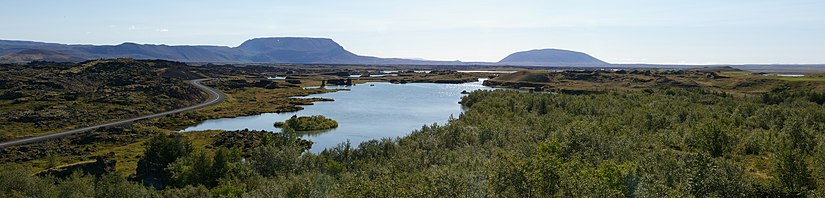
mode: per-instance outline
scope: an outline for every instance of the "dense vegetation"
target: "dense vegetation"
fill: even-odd
[[[304,131],[323,130],[337,128],[339,124],[335,120],[325,117],[321,115],[305,116],[298,117],[297,115],[294,115],[290,118],[283,122],[276,122],[274,125],[285,129],[297,131]]]
[[[288,134],[257,135],[255,146],[244,149],[223,147],[230,144],[214,144],[215,150],[192,149],[190,142],[180,136],[156,137],[149,141],[142,161],[167,185],[163,190],[156,190],[110,175],[95,177],[76,175],[63,179],[26,176],[25,169],[4,167],[0,171],[0,194],[7,196],[42,196],[85,195],[108,196],[112,194],[139,196],[185,196],[314,197],[322,196],[339,197],[484,197],[488,196],[527,197],[563,196],[568,197],[645,197],[694,196],[698,197],[823,196],[825,188],[825,107],[799,95],[789,94],[778,104],[767,103],[759,98],[744,98],[708,92],[669,88],[635,92],[614,92],[586,95],[558,95],[509,91],[475,91],[461,101],[471,108],[459,118],[451,120],[449,124],[425,126],[405,138],[366,141],[357,147],[346,144],[317,153],[306,153],[307,146]]]

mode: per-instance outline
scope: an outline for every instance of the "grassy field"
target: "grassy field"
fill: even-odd
[[[774,77],[774,79],[778,79],[788,81],[807,81],[820,82],[825,81],[825,78],[821,77],[789,77],[785,76],[783,77]]]
[[[619,72],[605,71],[564,72],[536,71],[522,71],[511,74],[505,74],[485,82],[487,85],[520,89],[529,89],[562,92],[622,90],[633,90],[637,91],[667,87],[676,87],[692,89],[700,89],[725,93],[740,96],[751,96],[756,95],[785,87],[791,87],[798,90],[825,91],[825,78],[820,75],[812,75],[801,77],[766,76],[745,71],[730,71],[714,72],[685,70],[679,71],[632,70]]]

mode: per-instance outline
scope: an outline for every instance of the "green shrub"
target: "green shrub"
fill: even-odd
[[[179,134],[175,134],[165,135],[161,134],[155,136],[146,142],[143,157],[138,161],[136,173],[136,178],[156,187],[163,188],[166,184],[170,184],[172,175],[167,169],[168,166],[180,158],[189,155],[193,150],[191,142],[185,137]]]
[[[293,145],[283,145],[270,144],[266,145],[262,145],[252,150],[250,161],[250,164],[253,170],[262,175],[267,176],[282,176],[296,171],[300,162],[299,160],[302,150],[300,147]]]
[[[731,133],[732,128],[722,121],[715,119],[706,119],[693,129],[692,137],[688,140],[689,144],[707,153],[713,157],[720,157],[729,154],[736,142],[736,137]]]
[[[811,174],[811,170],[809,169],[802,151],[798,149],[788,147],[781,150],[776,156],[774,160],[775,169],[779,182],[787,194],[796,195],[804,194],[810,190],[816,190],[816,184]]]
[[[85,176],[80,172],[75,172],[67,178],[57,183],[57,188],[59,193],[59,197],[86,197],[95,193],[95,178],[91,177]]]
[[[240,164],[241,158],[240,150],[236,149],[229,149],[221,147],[216,150],[214,155],[210,155],[203,152],[196,152],[190,155],[180,158],[168,166],[167,171],[171,172],[174,184],[180,187],[191,185],[195,186],[199,185],[203,185],[210,188],[217,186],[220,180],[226,178],[243,175],[247,171],[246,167]]]
[[[57,197],[58,195],[57,191],[51,180],[43,178],[31,176],[31,169],[16,165],[6,165],[1,167],[0,168],[0,197]]]

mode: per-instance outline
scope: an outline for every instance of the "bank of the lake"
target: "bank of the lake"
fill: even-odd
[[[349,140],[355,147],[361,142],[373,139],[390,138],[405,136],[414,130],[419,129],[424,125],[436,123],[446,123],[450,116],[458,117],[463,110],[459,102],[463,91],[484,90],[493,89],[485,86],[480,82],[457,84],[415,83],[403,84],[395,84],[383,82],[370,82],[349,87],[339,86],[330,86],[326,88],[349,88],[351,91],[342,91],[306,96],[310,97],[333,98],[335,102],[317,102],[313,105],[304,106],[304,110],[286,113],[267,113],[251,116],[207,120],[195,126],[185,128],[183,132],[205,130],[238,130],[247,129],[254,130],[281,131],[273,126],[273,122],[286,120],[293,116],[322,115],[338,121],[339,127],[320,134],[308,134],[303,137],[314,142],[311,152],[318,152]]]

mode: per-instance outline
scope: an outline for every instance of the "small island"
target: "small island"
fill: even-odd
[[[288,128],[297,131],[306,131],[323,130],[337,128],[339,124],[335,120],[325,117],[321,115],[308,116],[304,116],[298,117],[297,115],[293,115],[291,118],[283,122],[277,122],[273,125],[279,128]]]

